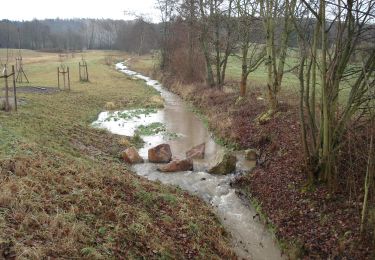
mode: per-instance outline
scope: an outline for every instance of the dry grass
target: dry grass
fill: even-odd
[[[141,106],[158,93],[138,81],[132,81],[105,64],[104,58],[109,52],[90,52],[85,54],[89,67],[90,83],[78,83],[78,55],[73,59],[67,60],[72,72],[72,91],[52,94],[23,93],[18,96],[26,102],[17,113],[0,113],[0,258],[19,259],[66,258],[106,259],[119,258],[203,258],[233,258],[233,254],[227,243],[225,232],[209,208],[200,200],[176,189],[147,181],[128,171],[127,166],[118,159],[118,153],[127,146],[137,144],[130,138],[120,137],[89,126],[108,101],[112,102],[116,108],[132,108]],[[34,86],[56,86],[57,54],[25,52],[25,70]],[[112,53],[120,60],[127,56],[122,53]]]

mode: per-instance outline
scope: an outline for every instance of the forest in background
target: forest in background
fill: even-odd
[[[4,20],[0,21],[0,48],[18,48],[47,51],[85,50],[90,49],[117,50],[121,50],[139,54],[147,53],[153,49],[157,49],[159,45],[160,28],[157,24],[153,24],[144,19],[140,18],[131,21],[104,19],[53,19],[25,21],[14,21]]]

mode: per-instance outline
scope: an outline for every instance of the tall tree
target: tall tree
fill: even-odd
[[[235,23],[233,18],[234,14],[234,0],[199,0],[200,28],[200,39],[201,47],[205,57],[207,72],[207,85],[219,87],[223,86],[225,80],[228,58],[233,51],[235,46],[235,34],[233,33],[235,29]]]
[[[240,48],[240,55],[238,55],[241,60],[241,68],[240,91],[240,97],[243,98],[246,94],[247,85],[247,81],[249,74],[257,69],[264,61],[265,53],[266,55],[264,45],[262,45],[263,31],[261,28],[261,21],[258,14],[259,12],[259,7],[258,2],[251,0],[236,0],[235,7],[236,5],[237,23],[237,28],[238,40]]]
[[[260,11],[264,26],[264,29],[266,33],[266,49],[267,55],[266,59],[267,73],[267,83],[269,106],[268,114],[271,115],[278,110],[278,95],[281,88],[282,81],[283,79],[288,48],[288,42],[292,27],[290,13],[286,10],[293,9],[297,1],[294,0],[260,0]],[[282,21],[282,26],[280,36],[277,33],[277,23]]]
[[[160,64],[160,68],[163,70],[166,66],[168,62],[168,44],[170,36],[170,32],[171,24],[175,14],[177,1],[175,0],[157,0],[158,8],[160,10],[161,24],[161,42],[160,47],[161,51]]]

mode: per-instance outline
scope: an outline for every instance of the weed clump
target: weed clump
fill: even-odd
[[[113,110],[117,107],[116,106],[114,102],[106,102],[105,106],[104,106],[106,110]]]

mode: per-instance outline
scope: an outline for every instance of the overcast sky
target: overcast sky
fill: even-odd
[[[155,0],[60,0],[56,1],[48,0],[1,0],[0,9],[0,20],[4,19],[15,20],[26,20],[52,18],[100,18],[123,19],[128,20],[132,18],[132,17],[124,15],[124,11],[148,15],[152,20],[157,21],[159,12],[155,8]]]

